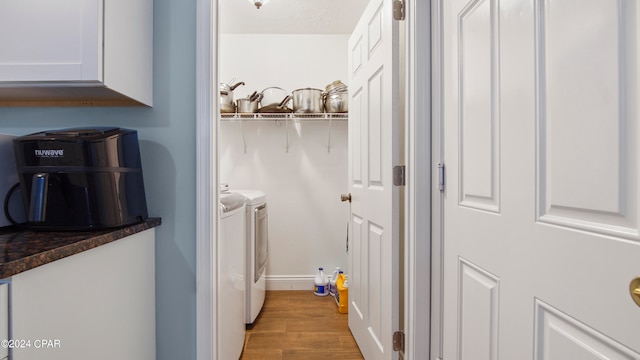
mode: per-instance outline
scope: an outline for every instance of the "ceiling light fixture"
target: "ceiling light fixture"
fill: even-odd
[[[269,0],[248,0],[251,2],[255,5],[257,9],[260,9],[262,5],[266,4]]]

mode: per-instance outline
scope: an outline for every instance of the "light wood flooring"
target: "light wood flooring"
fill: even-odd
[[[364,359],[359,350],[348,327],[348,315],[338,313],[334,298],[330,296],[318,297],[310,291],[268,291],[262,311],[256,320],[252,329],[246,331],[244,349],[240,360],[301,360],[329,360],[333,359],[348,360],[357,360]]]

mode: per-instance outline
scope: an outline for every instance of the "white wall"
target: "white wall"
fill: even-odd
[[[232,188],[259,189],[267,193],[269,209],[269,264],[267,269],[269,286],[283,288],[296,287],[296,277],[311,277],[320,265],[330,272],[337,266],[347,269],[346,239],[348,215],[348,204],[340,202],[340,193],[347,193],[347,121],[334,119],[330,130],[328,120],[301,119],[290,122],[288,129],[285,121],[265,120],[222,121],[220,125],[220,180]],[[225,81],[244,81],[247,85],[237,88],[234,95],[236,99],[271,86],[281,87],[289,91],[305,87],[323,88],[328,84],[337,79],[347,82],[347,47],[348,35],[258,35],[222,34],[220,44],[220,80]],[[242,140],[243,132],[247,147],[245,154]],[[302,283],[311,288],[312,282],[307,281]],[[287,130],[289,135],[289,148],[287,153]],[[328,152],[329,134],[331,138],[331,148]]]
[[[16,135],[23,135],[44,130],[88,126],[116,126],[138,130],[148,210],[151,217],[162,217],[162,225],[156,228],[156,352],[158,360],[182,359],[196,360],[196,193],[195,189],[196,167],[196,100],[196,0],[154,0],[154,52],[153,107],[0,107],[0,132]]]
[[[234,92],[234,99],[244,97],[255,91],[260,91],[267,87],[275,86],[283,88],[290,93],[294,90],[301,88],[318,88],[324,90],[326,85],[338,79],[346,83],[348,75],[347,68],[347,46],[349,35],[307,35],[273,34],[269,35],[249,34],[220,34],[220,52],[219,73],[221,82],[244,81],[245,85],[237,88]]]

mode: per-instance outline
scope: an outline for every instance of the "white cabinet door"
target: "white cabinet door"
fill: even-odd
[[[12,360],[46,359],[51,360],[86,359],[99,360],[123,359],[130,360],[155,360],[155,229],[150,229],[119,240],[24,272],[11,277],[11,290],[12,338],[17,339],[31,340],[30,347],[13,349]]]
[[[153,83],[153,0],[55,0],[0,0],[0,105],[49,105],[57,103],[88,105],[152,105]]]
[[[0,341],[9,340],[9,321],[8,310],[9,306],[8,301],[8,292],[9,284],[0,282]],[[0,346],[0,359],[5,359],[8,355],[8,348],[5,346]]]
[[[102,81],[102,73],[100,67],[102,52],[102,0],[59,0],[53,1],[31,0],[22,0],[18,1],[0,1],[0,67],[0,82],[47,81]]]

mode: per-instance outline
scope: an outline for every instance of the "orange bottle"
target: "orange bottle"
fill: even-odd
[[[336,302],[338,306],[338,312],[344,314],[348,313],[348,277],[344,273],[340,273],[336,281],[336,286],[337,290],[335,298]]]

